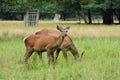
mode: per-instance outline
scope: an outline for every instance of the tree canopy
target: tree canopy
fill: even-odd
[[[9,12],[9,13],[12,12],[25,12],[29,10],[35,9],[39,9],[40,13],[59,13],[64,15],[65,17],[65,14],[72,14],[84,17],[83,15],[88,15],[88,19],[91,24],[92,22],[91,20],[90,22],[91,16],[91,12],[96,13],[98,13],[102,15],[103,17],[103,22],[106,21],[108,22],[104,22],[109,24],[113,23],[113,22],[112,18],[105,17],[105,15],[108,15],[113,17],[113,14],[115,14],[120,23],[120,0],[0,0],[0,10],[1,14],[0,15],[2,15],[2,13]],[[110,13],[112,14],[109,14]]]

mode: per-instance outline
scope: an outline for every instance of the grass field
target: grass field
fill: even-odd
[[[0,21],[0,80],[119,80],[120,78],[120,25],[93,25],[77,24],[74,22],[64,22],[54,23],[51,21],[40,21],[39,26],[40,27],[24,27],[23,22],[21,21]],[[56,25],[65,26],[71,26],[71,28],[68,34],[70,35],[79,52],[81,52],[85,49],[85,54],[83,57],[81,62],[75,62],[71,53],[69,51],[68,54],[68,62],[66,63],[64,58],[62,54],[60,54],[55,69],[53,69],[52,65],[48,66],[46,53],[43,53],[43,57],[44,63],[42,64],[39,59],[40,58],[35,59],[37,55],[32,55],[30,59],[29,60],[29,66],[30,66],[29,70],[25,68],[25,66],[23,63],[23,59],[25,52],[25,46],[23,41],[24,37],[34,33],[34,32],[43,28],[45,28],[56,29]]]

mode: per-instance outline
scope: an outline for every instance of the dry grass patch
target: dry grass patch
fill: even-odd
[[[111,37],[120,37],[120,27],[78,27],[80,28],[76,27],[74,28],[72,28],[71,32],[70,30],[70,35],[75,38],[98,38]]]
[[[120,26],[118,25],[89,25],[77,24],[77,22],[75,21],[60,21],[59,23],[55,23],[52,21],[39,21],[39,23],[38,27],[24,27],[24,22],[22,21],[0,21],[0,37],[4,36],[8,36],[8,37],[16,35],[26,36],[30,34],[33,34],[34,32],[39,30],[43,28],[49,28],[56,29],[56,25],[65,26],[65,27],[67,26],[71,26],[71,28],[68,34],[72,37],[75,38],[100,38],[109,37],[107,38],[112,37],[120,37]]]

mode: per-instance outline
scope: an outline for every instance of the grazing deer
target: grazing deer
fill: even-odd
[[[77,60],[80,59],[81,60],[84,53],[84,51],[82,52],[80,58],[79,55],[78,51],[73,42],[71,38],[67,35],[63,41],[63,42],[59,48],[57,49],[56,54],[55,63],[57,59],[60,51],[64,52],[63,53],[63,55],[67,62],[67,51],[70,51],[74,57],[76,61]],[[56,37],[57,37],[62,34],[60,32],[56,30],[47,29],[44,29],[40,30],[34,33],[37,35],[46,34],[46,35],[50,35]],[[41,57],[42,59],[42,55],[41,53]]]
[[[27,63],[28,58],[31,56],[34,51],[38,52],[38,54],[41,58],[41,56],[40,56],[42,52],[47,51],[48,63],[49,65],[50,63],[50,54],[52,56],[52,60],[54,63],[54,54],[53,56],[54,51],[58,49],[61,45],[64,39],[67,34],[68,31],[70,27],[68,27],[64,28],[64,29],[58,26],[57,25],[57,30],[59,30],[61,34],[57,37],[56,37],[49,35],[44,34],[34,35],[34,34],[29,36],[24,40],[26,48],[26,52],[24,58],[24,62]]]

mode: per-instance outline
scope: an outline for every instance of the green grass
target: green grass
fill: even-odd
[[[23,40],[23,38],[27,35],[31,34],[35,31],[46,26],[47,25],[49,25],[54,29],[57,23],[41,23],[40,27],[25,28],[22,24],[21,22],[7,23],[6,25],[4,22],[0,22],[0,49],[0,80],[119,80],[120,78],[120,38],[119,29],[120,29],[118,25],[112,25],[108,27],[108,25],[95,25],[91,25],[88,27],[89,25],[81,25],[69,23],[58,23],[58,24],[66,26],[70,24],[72,26],[70,31],[69,34],[72,38],[74,43],[76,46],[79,52],[81,52],[85,49],[85,53],[83,57],[81,62],[75,62],[73,57],[71,53],[69,51],[68,54],[68,61],[67,64],[61,52],[60,55],[59,55],[55,69],[54,70],[52,65],[48,66],[47,61],[47,54],[43,52],[43,57],[44,63],[42,64],[37,55],[37,58],[36,55],[32,55],[29,60],[29,69],[27,69],[23,63],[23,59],[25,52],[25,46]],[[90,34],[91,32],[96,33],[98,33],[96,35],[92,34]],[[109,36],[105,31],[109,32]],[[76,32],[78,36],[74,35]],[[89,35],[86,34],[88,31]],[[16,28],[15,24],[16,25],[18,26]],[[104,37],[103,33],[104,34],[106,35]],[[81,34],[79,34],[80,32],[81,30]],[[48,28],[50,27],[45,27]],[[30,31],[25,31],[28,30]]]
[[[68,52],[68,62],[66,63],[61,52],[57,62],[56,67],[54,70],[52,66],[48,66],[47,63],[46,53],[43,54],[44,65],[43,63],[42,65],[40,61],[37,57],[36,63],[34,60],[34,55],[29,59],[29,63],[30,69],[26,69],[22,61],[23,61],[23,57],[25,52],[25,47],[22,40],[15,39],[17,40],[12,40],[0,41],[0,79],[7,80],[29,80],[51,80],[49,79],[56,80],[80,80],[78,79],[85,80],[118,80],[120,77],[119,78],[120,70],[120,48],[119,50],[120,44],[120,39],[78,39],[74,40],[74,42],[76,45],[79,51],[85,50],[86,52],[81,62],[75,62],[70,52]]]

